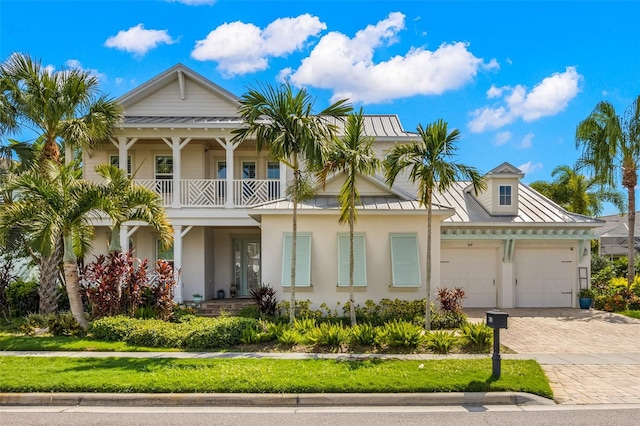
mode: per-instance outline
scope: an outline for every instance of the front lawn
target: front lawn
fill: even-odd
[[[471,392],[510,391],[527,392],[551,399],[552,392],[541,368],[535,361],[502,360],[502,377],[495,381],[491,376],[491,359],[460,360],[456,359],[422,361],[404,360],[368,360],[356,361],[322,360],[242,359],[138,359],[130,358],[0,357],[0,392],[47,392],[186,393],[191,392],[218,393],[328,393],[429,392]]]

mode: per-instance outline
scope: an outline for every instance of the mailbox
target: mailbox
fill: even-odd
[[[486,312],[486,324],[490,327],[496,329],[507,328],[507,319],[509,315],[501,311],[494,310]]]

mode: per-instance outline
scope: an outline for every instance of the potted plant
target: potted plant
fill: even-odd
[[[199,307],[200,305],[203,300],[203,296],[201,294],[197,293],[192,295],[193,300],[196,307]]]
[[[589,288],[585,288],[580,290],[579,295],[579,305],[581,309],[588,309],[591,307],[594,296],[593,290]]]

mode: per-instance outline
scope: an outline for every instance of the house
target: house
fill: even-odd
[[[599,255],[612,259],[616,259],[628,256],[628,244],[629,238],[628,215],[615,214],[601,217],[600,219],[606,222],[603,227],[596,229],[595,234],[599,241]],[[634,247],[637,254],[640,250],[640,221],[636,219],[635,230],[635,240]],[[640,217],[639,212],[636,212],[636,217]]]
[[[171,249],[163,250],[154,231],[143,223],[127,223],[121,230],[122,247],[133,248],[137,257],[170,260],[181,273],[175,295],[177,301],[189,301],[196,292],[211,300],[222,289],[226,296],[248,297],[250,290],[262,283],[273,285],[280,299],[288,299],[291,244],[291,202],[282,196],[292,172],[265,153],[257,154],[255,141],[233,142],[231,131],[243,124],[237,113],[239,98],[179,63],[118,99],[126,114],[111,145],[84,153],[85,179],[100,180],[92,166],[109,162],[131,173],[136,183],[157,191],[163,200],[174,229],[175,242]],[[475,195],[467,182],[458,182],[448,192],[434,196],[432,233],[432,287],[463,287],[467,295],[465,307],[576,306],[577,291],[589,275],[590,241],[599,220],[569,213],[522,183],[523,173],[506,162],[487,173],[488,189]],[[417,299],[425,297],[427,211],[415,199],[415,187],[405,179],[388,189],[381,176],[361,177],[358,183],[362,198],[356,230],[356,301],[396,298]],[[348,300],[348,230],[338,223],[337,194],[344,178],[337,174],[313,198],[299,205],[296,278],[297,298],[310,300],[316,307],[325,302],[331,309]],[[416,140],[417,134],[405,131],[395,115],[367,115],[366,132],[375,138],[375,149],[381,155],[395,143]],[[106,253],[110,236],[109,222],[105,219],[97,224],[94,254]]]

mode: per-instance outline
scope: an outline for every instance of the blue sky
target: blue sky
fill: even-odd
[[[99,75],[102,90],[115,98],[180,62],[240,97],[251,84],[289,79],[296,85],[305,87],[316,97],[318,109],[346,96],[367,113],[397,113],[405,129],[413,132],[419,123],[424,125],[441,118],[462,132],[457,159],[486,172],[506,160],[526,172],[525,182],[550,179],[551,171],[560,164],[573,164],[578,156],[574,139],[575,126],[603,99],[612,102],[621,114],[640,92],[640,2],[550,1],[447,1],[282,1],[202,0],[58,1],[0,0],[0,61],[17,51],[31,54],[53,68],[78,67]]]

